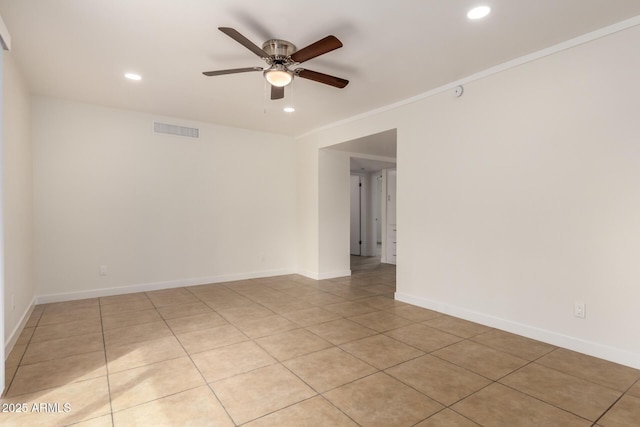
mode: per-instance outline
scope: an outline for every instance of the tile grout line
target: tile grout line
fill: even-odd
[[[36,329],[38,326],[43,313],[44,313],[45,309],[43,308],[39,314],[38,319],[34,327],[34,331],[27,342],[25,349],[17,363],[16,368],[8,385],[7,385],[3,394],[0,398],[4,398],[8,394],[17,374],[19,369],[22,365],[22,362],[26,353],[28,349]],[[2,362],[5,363],[6,368],[6,360]],[[20,332],[22,333],[26,327]],[[33,316],[33,311],[32,314]]]
[[[555,404],[548,402],[538,397],[532,395],[526,392],[517,389],[509,385],[505,384],[496,381],[494,382],[502,386],[510,389],[516,392],[524,395],[528,397],[536,400],[541,403],[552,407],[568,414],[570,414],[583,420],[593,423],[594,422],[590,420],[581,415],[575,413],[565,408],[560,407]],[[532,362],[524,366],[527,366],[534,361]],[[489,384],[492,385],[494,384]]]
[[[527,363],[519,368],[509,373],[504,375],[496,380],[495,379],[495,383],[508,388],[512,390],[534,399],[545,404],[553,407],[557,409],[573,415],[577,417],[592,423],[594,424],[596,423],[588,419],[581,415],[575,413],[569,410],[556,405],[556,404],[546,401],[536,396],[530,394],[522,390],[517,389],[507,384],[501,382],[499,381],[533,364],[537,361],[549,354],[557,350],[559,348],[554,346],[554,348],[532,360]],[[569,375],[565,373],[554,369],[552,370],[564,374]],[[544,367],[547,366],[537,364]]]
[[[593,426],[597,424],[600,420],[603,417],[625,396],[629,395],[627,396],[636,397],[628,393],[636,384],[640,384],[640,378],[639,378],[626,389],[615,401],[615,402],[610,405],[595,421],[592,425]]]
[[[235,425],[237,424],[231,415],[226,407],[215,392],[210,384],[198,366],[193,359],[191,354],[187,350],[176,334],[167,322],[167,320],[160,314],[163,320],[189,359],[194,367],[198,372],[203,380],[205,385],[210,391],[231,422]],[[184,288],[192,295],[198,300],[204,303],[200,298],[189,289]],[[219,315],[215,310],[207,305],[213,312]],[[241,330],[240,332],[244,334]]]
[[[316,397],[320,397],[321,398],[349,419],[353,421],[356,425],[361,426],[341,409],[323,395],[333,389],[322,392],[319,391],[283,363],[286,361],[280,361],[273,355],[272,355],[278,362],[281,366],[301,381],[317,394],[297,402],[290,404],[283,408],[278,409],[268,414],[265,414],[255,419],[259,419],[271,414],[298,404]],[[332,348],[339,348],[339,347],[309,330],[304,327],[299,328],[308,332],[330,343],[332,347],[316,350],[309,353],[291,358],[286,360],[292,360],[298,357],[302,357]],[[338,388],[361,379],[365,377],[361,377],[350,382],[346,383],[334,388]],[[267,349],[262,347],[258,342],[254,343],[265,351],[270,354]],[[366,377],[378,372],[373,373],[365,376]],[[373,365],[372,368],[377,369]],[[256,420],[252,420],[248,422],[255,421]]]
[[[593,422],[585,418],[566,409],[545,401],[537,397],[499,381],[513,374],[534,363],[541,358],[558,349],[556,347],[532,360],[527,360],[527,363],[500,377],[495,380],[488,378],[492,382],[468,395],[449,406],[450,409],[463,416],[464,415],[450,407],[470,397],[489,387],[497,384],[510,389],[521,394],[562,411],[573,415],[588,422]],[[501,351],[501,350],[488,346],[489,347],[497,351]],[[506,353],[511,355],[511,353]]]
[[[611,410],[622,398],[622,397],[626,395],[626,392],[621,395],[604,411],[603,412],[594,422],[593,420],[592,426],[594,426]]]
[[[628,387],[627,391],[621,392],[602,384],[559,370],[540,363],[535,362],[562,348],[553,346],[556,347],[517,369],[499,378],[496,382],[501,385],[535,399],[541,402],[576,416],[592,423],[592,426],[596,425],[601,418],[622,398],[633,385]],[[581,415],[541,399],[537,397],[499,381],[534,363],[540,366],[554,371],[564,375],[570,376],[581,381],[585,381],[597,386],[606,388],[615,392],[621,393],[611,405],[601,413],[595,421],[590,420]]]
[[[106,375],[108,395],[109,397],[109,403],[111,423],[112,427],[114,427],[115,423],[113,411],[112,397],[111,390],[109,370],[109,365],[107,355],[107,348],[104,328],[104,324],[102,318],[102,304],[99,297],[98,302],[100,319],[101,331],[103,340],[104,356]]]

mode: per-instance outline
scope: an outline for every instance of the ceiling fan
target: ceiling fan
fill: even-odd
[[[261,58],[268,64],[269,68],[257,67],[252,67],[203,72],[204,76],[211,76],[258,71],[263,71],[264,77],[271,86],[271,100],[284,98],[284,89],[296,76],[343,89],[349,82],[348,80],[303,68],[289,69],[291,67],[344,46],[335,36],[330,35],[299,50],[290,42],[278,39],[267,40],[260,48],[233,28],[225,27],[219,27],[218,29],[248,49]]]

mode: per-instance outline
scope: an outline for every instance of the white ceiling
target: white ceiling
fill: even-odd
[[[340,143],[329,147],[329,149],[364,155],[372,154],[376,156],[387,158],[377,160],[383,160],[395,159],[397,156],[397,129],[390,130]]]
[[[387,162],[376,160],[366,159],[354,157],[350,157],[350,172],[354,174],[365,174],[377,172],[381,171],[384,169],[391,169],[396,168],[397,164],[394,162]]]
[[[383,169],[396,167],[397,147],[397,129],[390,130],[347,141],[324,148],[326,149],[342,151],[350,153],[350,170],[354,173],[370,173],[379,171]]]
[[[157,114],[295,136],[329,124],[415,96],[493,66],[640,14],[640,0],[327,0],[321,1],[294,0],[0,0],[0,13],[11,34],[14,54],[33,93]],[[339,38],[345,47],[306,62],[303,67],[345,78],[351,83],[341,90],[298,77],[282,101],[269,101],[266,85],[259,72],[210,77],[202,76],[201,71],[265,65],[259,58],[216,28],[220,26],[231,26],[258,45],[268,38],[286,39],[301,48],[331,33]],[[466,11],[477,4],[491,5],[492,13],[482,21],[468,21]],[[144,79],[139,82],[126,81],[122,75],[128,71],[140,73]],[[293,115],[282,112],[283,105],[292,102],[297,110]]]

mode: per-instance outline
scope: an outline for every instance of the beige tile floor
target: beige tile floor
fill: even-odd
[[[640,371],[393,300],[395,268],[384,264],[368,265],[349,278],[316,281],[295,275],[198,286],[37,306],[5,364],[10,385],[2,399],[1,426],[307,426],[629,426],[640,425]]]

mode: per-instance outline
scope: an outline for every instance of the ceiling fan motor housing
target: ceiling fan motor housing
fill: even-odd
[[[296,46],[289,42],[284,40],[276,39],[266,40],[262,46],[262,50],[273,58],[277,61],[281,61],[284,60],[293,54],[296,50]],[[284,61],[281,63],[285,63]]]

